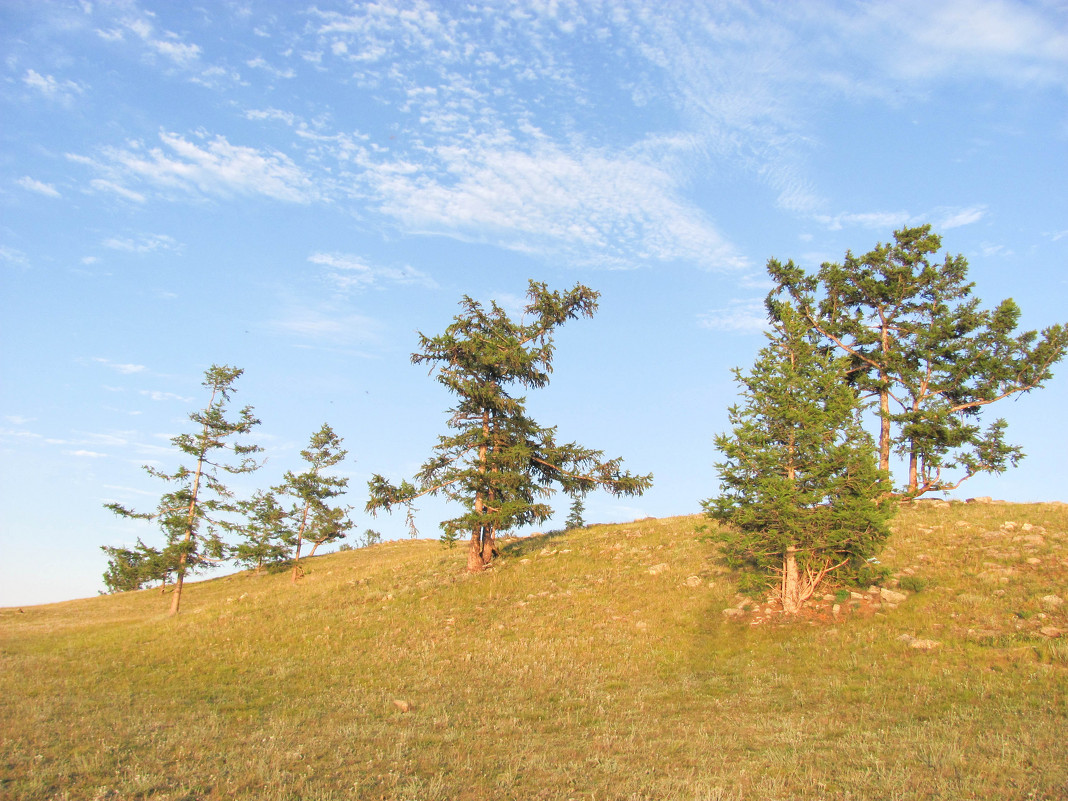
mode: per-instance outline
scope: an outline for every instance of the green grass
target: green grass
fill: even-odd
[[[722,615],[739,602],[734,577],[717,563],[716,547],[695,534],[698,517],[650,520],[509,541],[499,562],[484,575],[465,575],[463,553],[426,541],[395,542],[311,559],[300,586],[283,575],[244,574],[186,585],[182,615],[167,618],[169,597],[152,590],[0,613],[0,799],[652,799],[1051,799],[1068,797],[1068,766],[1062,747],[1068,724],[1068,640],[1039,633],[1052,625],[1068,632],[1068,610],[1041,598],[1068,595],[1068,506],[1052,505],[919,505],[901,510],[883,563],[913,592],[896,608],[828,623],[748,624]],[[929,652],[909,647],[902,634],[941,643]]]

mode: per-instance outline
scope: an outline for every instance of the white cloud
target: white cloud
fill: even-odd
[[[27,190],[44,195],[48,197],[57,198],[61,197],[60,193],[53,185],[42,182],[26,176],[15,181],[18,185]]]
[[[142,390],[138,393],[151,399],[158,402],[167,401],[180,401],[184,403],[191,403],[194,399],[189,397],[184,397],[174,393],[149,390]]]
[[[947,210],[941,222],[936,223],[936,227],[942,230],[946,230],[971,224],[979,221],[985,216],[986,210],[985,206],[976,206],[973,207],[955,210]]]
[[[316,253],[307,258],[310,263],[333,269],[326,276],[340,291],[357,290],[362,289],[384,281],[405,285],[417,285],[429,288],[436,288],[437,284],[430,276],[409,266],[395,267],[371,266],[359,257],[347,254],[329,253]]]
[[[699,210],[682,199],[677,180],[662,167],[650,160],[592,150],[569,152],[547,145],[530,151],[488,148],[475,150],[447,144],[436,149],[437,166],[419,171],[404,163],[384,164],[365,173],[381,203],[381,210],[415,232],[436,233],[489,242],[521,252],[567,258],[575,262],[613,268],[639,267],[652,263],[684,261],[708,268],[740,268],[746,263]]]
[[[144,194],[131,190],[112,181],[101,179],[94,179],[90,181],[90,186],[96,190],[115,193],[128,200],[139,203],[144,203],[147,199]]]
[[[108,454],[87,450],[69,450],[63,452],[67,455],[82,458],[105,458]]]
[[[706,329],[736,333],[753,333],[770,329],[763,300],[732,300],[728,307],[717,309],[698,315],[698,325]]]
[[[82,94],[84,90],[82,86],[71,80],[59,81],[51,75],[42,75],[32,69],[28,69],[22,80],[29,87],[39,92],[50,99],[66,104],[73,100],[74,96]]]
[[[377,338],[380,325],[372,319],[358,314],[342,313],[333,308],[327,306],[318,308],[306,308],[294,309],[272,324],[275,329],[305,339],[325,341],[335,345],[348,345],[357,342],[373,340]]]
[[[906,212],[901,211],[897,212],[877,212],[855,213],[843,212],[833,216],[825,215],[813,215],[814,220],[826,226],[829,230],[836,231],[848,227],[858,227],[867,229],[890,230],[907,224],[913,216]]]
[[[104,365],[117,372],[124,374],[130,374],[142,372],[148,369],[143,365],[126,363],[126,364],[113,362],[105,358],[99,357],[94,357],[92,361]]]
[[[295,165],[289,157],[277,151],[233,145],[223,136],[196,135],[199,143],[163,130],[159,137],[166,148],[147,148],[140,143],[131,143],[127,148],[109,148],[104,151],[105,161],[103,168],[124,179],[141,180],[165,190],[179,190],[187,193],[210,195],[227,198],[236,195],[261,195],[286,202],[306,203],[319,197],[319,192],[302,170]]]
[[[149,253],[157,251],[175,251],[181,249],[181,245],[170,236],[159,234],[146,234],[135,238],[110,237],[100,243],[105,247],[115,250],[143,255]]]
[[[29,261],[25,253],[16,249],[4,246],[0,246],[0,262],[4,262],[17,267],[28,267]]]

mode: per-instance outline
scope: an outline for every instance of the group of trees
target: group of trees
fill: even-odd
[[[940,264],[930,259],[941,247],[941,239],[927,225],[895,231],[893,244],[881,244],[860,258],[848,252],[843,263],[824,263],[814,276],[790,262],[769,261],[768,271],[776,286],[765,300],[772,331],[750,374],[735,373],[745,402],[728,410],[732,431],[717,438],[721,494],[704,502],[709,517],[730,524],[724,536],[728,561],[746,570],[757,586],[778,581],[778,594],[786,611],[796,611],[828,572],[840,569],[855,576],[888,538],[886,523],[895,500],[916,498],[928,492],[953,490],[977,473],[1000,473],[1023,457],[1021,448],[1004,441],[1006,422],[1000,418],[984,429],[978,421],[984,408],[1003,398],[1042,387],[1068,348],[1068,330],[1058,324],[1041,331],[1016,331],[1021,310],[1009,299],[986,311],[971,294],[965,258],[946,256]],[[890,474],[893,454],[905,461],[905,478],[895,487]],[[875,439],[862,428],[866,418],[874,418]]]
[[[311,556],[319,546],[344,538],[353,524],[348,515],[349,507],[334,506],[331,502],[345,491],[349,479],[327,473],[347,456],[341,440],[325,422],[300,453],[307,466],[302,472],[287,471],[279,485],[255,492],[249,500],[237,501],[223,477],[254,472],[262,466],[256,459],[260,446],[240,443],[260,422],[249,405],[228,417],[233,386],[244,371],[235,367],[214,365],[205,372],[204,387],[209,390],[208,405],[188,416],[198,429],[172,438],[172,444],[191,461],[169,474],[146,464],[145,471],[170,485],[152,512],[138,512],[112,502],[105,507],[123,517],[157,521],[164,534],[165,546],[158,550],[139,541],[134,549],[103,546],[110,559],[103,581],[110,592],[138,589],[154,582],[175,581],[170,613],[178,613],[186,574],[232,559],[249,567],[292,565],[294,582],[299,578],[302,546],[311,543]],[[243,538],[235,545],[228,544],[227,534]]]
[[[765,300],[772,330],[750,373],[735,370],[742,401],[728,409],[732,430],[717,437],[721,494],[704,502],[707,515],[723,523],[727,561],[744,570],[754,588],[776,583],[784,610],[795,613],[829,573],[856,577],[888,536],[887,524],[896,500],[954,488],[980,472],[999,473],[1022,458],[1021,448],[1004,442],[1005,421],[979,426],[982,409],[998,400],[1043,386],[1068,348],[1068,331],[1062,326],[1016,333],[1020,312],[1011,299],[985,311],[966,280],[967,263],[960,255],[931,262],[942,243],[928,225],[894,232],[895,241],[808,275],[792,262],[767,264],[775,287]],[[515,322],[496,302],[487,308],[465,295],[460,312],[442,335],[422,335],[412,363],[425,364],[456,399],[444,434],[415,478],[396,484],[376,473],[369,483],[368,513],[404,506],[414,533],[413,501],[424,495],[444,495],[464,511],[441,524],[447,543],[468,536],[467,570],[482,571],[498,555],[497,536],[513,527],[546,521],[554,513],[546,499],[559,489],[572,499],[568,527],[583,526],[584,497],[598,487],[616,495],[641,495],[653,479],[622,470],[622,461],[581,445],[557,442],[556,428],[542,426],[529,416],[521,390],[545,388],[552,372],[553,332],[567,321],[595,314],[599,294],[579,283],[563,294],[531,280],[523,316]],[[168,540],[162,552],[139,543],[132,549],[105,548],[112,560],[104,580],[111,590],[176,578],[172,613],[178,610],[184,573],[226,557],[254,567],[290,561],[297,581],[302,547],[338,540],[352,525],[345,508],[330,506],[348,482],[328,472],[346,456],[339,439],[325,423],[301,454],[308,469],[286,473],[281,484],[236,503],[219,476],[255,470],[257,446],[232,443],[258,423],[248,406],[228,420],[227,405],[240,369],[212,366],[203,385],[212,391],[207,408],[190,416],[200,431],[172,440],[194,463],[171,474],[145,469],[174,486],[151,514],[109,505],[119,515],[158,520]],[[896,489],[891,476],[892,454],[905,460],[906,477]],[[243,542],[227,547],[222,533],[240,531]],[[215,454],[228,449],[234,461],[224,462]],[[875,438],[864,427],[870,419],[876,426]],[[367,544],[381,537],[368,529]]]

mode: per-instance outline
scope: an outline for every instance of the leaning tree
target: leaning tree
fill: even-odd
[[[465,513],[442,523],[445,540],[454,541],[464,531],[471,535],[466,566],[471,571],[483,570],[497,554],[496,536],[509,528],[546,521],[554,511],[545,501],[557,487],[575,498],[600,487],[616,495],[639,495],[652,484],[652,475],[638,476],[621,470],[622,459],[605,460],[603,453],[574,443],[557,443],[555,428],[541,427],[527,414],[524,397],[511,394],[512,386],[533,390],[547,385],[552,367],[554,330],[570,319],[593,316],[599,293],[579,284],[566,293],[550,292],[544,283],[530,281],[524,317],[516,322],[494,301],[487,309],[466,295],[460,303],[462,311],[444,333],[433,338],[420,334],[420,351],[412,355],[413,364],[430,364],[439,382],[458,398],[447,426],[454,432],[440,438],[434,454],[413,481],[394,485],[377,473],[370,481],[367,511],[373,514],[400,504],[409,506],[419,496],[440,494],[462,505]]]
[[[710,517],[727,525],[722,534],[728,564],[743,571],[750,589],[764,589],[778,577],[776,593],[786,613],[795,614],[828,574],[841,569],[856,573],[890,535],[886,523],[891,510],[885,473],[877,470],[874,442],[861,426],[859,400],[844,379],[847,362],[823,350],[797,311],[789,304],[779,302],[775,308],[776,330],[747,375],[736,369],[735,378],[741,386],[743,402],[728,409],[732,433],[719,435],[714,442],[726,459],[718,465],[722,492],[702,504]]]
[[[1068,328],[1056,324],[1041,331],[1016,331],[1021,311],[1010,298],[991,309],[982,308],[967,279],[967,261],[960,255],[935,262],[931,257],[941,248],[941,238],[925,225],[895,231],[893,244],[881,244],[859,258],[848,251],[842,263],[824,263],[815,275],[809,275],[792,262],[769,261],[768,270],[776,285],[769,298],[787,297],[825,345],[849,358],[848,379],[860,396],[875,401],[879,422],[880,468],[889,471],[892,452],[906,459],[908,473],[902,489],[907,497],[955,489],[965,480],[980,472],[1000,473],[1023,458],[1022,449],[1005,441],[1006,421],[998,419],[984,429],[979,420],[985,407],[1015,394],[1042,387],[1052,376],[1052,368],[1068,351]]]
[[[198,428],[195,432],[176,435],[170,442],[193,461],[191,467],[181,465],[171,474],[145,464],[144,469],[150,474],[172,485],[173,489],[162,496],[155,512],[143,513],[133,511],[116,503],[106,504],[106,508],[124,517],[158,521],[167,539],[166,554],[176,576],[170,614],[178,613],[186,573],[217,563],[226,558],[228,549],[221,533],[235,527],[230,516],[238,511],[232,495],[221,475],[253,472],[260,466],[251,456],[262,449],[255,445],[244,445],[231,441],[234,437],[248,434],[260,421],[254,417],[252,407],[246,405],[233,420],[226,417],[234,383],[244,372],[238,368],[214,365],[206,371],[202,385],[210,391],[209,401],[203,409],[188,416]],[[230,463],[222,462],[220,452],[230,451],[236,461]]]

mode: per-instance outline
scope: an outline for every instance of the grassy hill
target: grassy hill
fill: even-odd
[[[430,541],[402,541],[315,558],[298,587],[285,575],[244,574],[188,585],[180,617],[166,617],[168,599],[155,590],[0,612],[0,797],[14,799],[694,799],[1067,798],[1068,638],[1068,600],[1068,506],[923,503],[900,511],[884,561],[909,597],[895,605],[868,591],[820,602],[805,619],[791,623],[744,605],[713,544],[695,535],[696,516],[641,521],[510,541],[496,566],[478,577],[463,574],[463,554]]]

